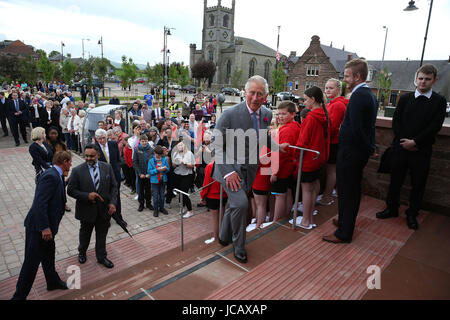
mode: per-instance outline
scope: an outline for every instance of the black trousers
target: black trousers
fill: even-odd
[[[336,176],[338,196],[338,228],[335,233],[336,237],[342,240],[352,240],[354,230],[357,216],[359,210],[361,197],[361,185],[364,167],[365,167],[368,161],[369,155],[353,148],[339,145],[336,168]]]
[[[184,192],[188,193],[190,188],[193,186],[194,175],[192,174],[186,175],[182,175],[174,174],[175,186],[175,187]],[[189,197],[185,195],[183,195],[183,206],[187,207],[188,211],[192,211],[192,205],[191,201]]]
[[[125,177],[125,183],[130,186],[132,190],[136,190],[136,184],[135,186],[136,181],[136,177],[134,168],[132,167],[127,167],[129,166],[125,164],[121,166]]]
[[[110,224],[110,219],[107,219],[99,214],[97,214],[97,220],[93,223],[85,221],[81,221],[79,236],[79,245],[78,250],[80,254],[85,254],[89,246],[92,232],[95,227],[96,239],[95,248],[96,256],[98,261],[102,260],[107,257],[106,246],[106,239],[108,231]]]
[[[8,117],[4,114],[0,114],[0,120],[3,132],[6,135],[8,135],[7,118]]]
[[[173,194],[174,184],[174,174],[172,170],[166,174],[167,178],[166,191],[166,203],[169,204],[170,204],[174,196]]]
[[[407,215],[417,216],[421,207],[430,166],[431,152],[424,153],[420,152],[408,151],[399,146],[394,149],[392,169],[390,184],[386,203],[389,209],[396,211],[400,204],[400,191],[406,176],[409,170],[411,177],[411,188],[409,200],[409,207],[406,211]]]
[[[151,203],[152,195],[150,179],[148,178],[139,178],[139,190],[138,201],[140,205],[144,205],[144,201],[148,207]]]
[[[34,230],[30,230],[30,228],[26,228],[25,253],[24,262],[21,269],[16,287],[16,291],[11,299],[16,300],[25,300],[27,297],[32,287],[38,270],[39,265],[41,262],[47,285],[55,284],[61,280],[55,269],[55,247],[54,234],[52,240],[46,241],[42,240],[42,233]]]
[[[20,132],[24,141],[28,140],[27,139],[27,133],[26,131],[27,123],[20,118],[21,117],[11,116],[9,120],[10,128],[14,138],[16,144],[20,143],[19,136],[19,129],[20,127]]]

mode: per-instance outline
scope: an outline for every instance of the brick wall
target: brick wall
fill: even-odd
[[[423,205],[423,209],[444,214],[450,216],[450,125],[444,125],[437,137],[436,142],[433,146],[433,152],[430,170],[427,182]],[[363,184],[363,193],[384,200],[386,197],[390,180],[390,175],[377,173],[381,156],[384,151],[391,143],[393,139],[392,122],[391,118],[379,117],[376,123],[376,139],[379,156],[378,159],[370,159],[364,171]],[[411,188],[410,181],[408,174],[401,192],[401,200],[402,204],[408,204],[409,193]]]

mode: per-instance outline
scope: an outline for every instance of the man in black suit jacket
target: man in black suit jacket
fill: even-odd
[[[11,130],[17,147],[20,145],[19,134],[19,127],[22,136],[25,143],[28,143],[27,138],[27,134],[26,130],[28,115],[28,109],[26,105],[23,101],[18,98],[18,94],[15,92],[12,93],[12,98],[9,102],[8,109],[9,121]]]
[[[337,183],[339,216],[337,222],[334,218],[333,222],[338,228],[335,233],[323,237],[324,241],[335,243],[351,242],[361,199],[361,186],[363,170],[367,163],[369,158],[375,151],[375,123],[377,115],[378,107],[377,99],[365,82],[368,74],[368,66],[366,61],[361,59],[354,59],[347,63],[344,70],[344,80],[347,84],[348,90],[352,90],[352,94],[346,110],[343,122],[340,128],[336,173]]]
[[[8,112],[9,99],[6,98],[4,92],[0,92],[0,120],[3,132],[3,137],[8,136],[9,132],[8,131],[7,123],[6,121],[8,117]]]
[[[155,103],[154,101],[152,112],[152,118],[155,126],[160,121],[164,119],[164,109],[160,108],[159,103],[157,100]]]
[[[39,112],[40,126],[46,129],[46,132],[50,127],[54,126],[58,127],[59,125],[59,117],[58,113],[53,107],[53,101],[49,100],[48,99],[45,103],[45,107],[39,109]]]
[[[120,166],[120,154],[117,142],[113,141],[107,141],[107,134],[105,130],[101,129],[96,129],[95,136],[98,142],[96,144],[100,152],[99,157],[99,161],[105,162],[111,165],[116,179],[117,185],[117,201],[116,212],[112,217],[118,224],[123,223],[126,227],[127,223],[123,219],[121,213],[120,188],[121,181]]]
[[[412,188],[410,192],[409,207],[406,211],[407,224],[410,229],[418,230],[418,223],[416,218],[421,207],[431,160],[432,150],[436,135],[440,130],[445,119],[446,99],[432,90],[432,86],[437,82],[437,69],[432,65],[424,65],[416,72],[416,91],[402,95],[395,110],[392,123],[394,133],[392,166],[389,190],[386,201],[387,206],[385,210],[376,214],[376,218],[383,219],[394,217],[398,217],[398,210],[400,203],[400,190],[408,171],[410,171]]]
[[[26,230],[25,249],[25,257],[12,300],[25,300],[31,289],[40,263],[41,263],[47,284],[47,290],[62,289],[67,289],[66,283],[61,280],[55,269],[55,243],[54,239],[58,231],[59,224],[64,214],[66,198],[63,183],[63,172],[70,170],[72,159],[71,153],[66,151],[62,151],[56,153],[53,159],[54,166],[43,173],[37,183],[35,195],[32,206],[24,222]]]
[[[117,184],[112,167],[107,163],[98,161],[99,155],[99,151],[95,145],[90,144],[85,147],[85,158],[86,162],[74,168],[70,176],[67,191],[68,195],[76,199],[75,218],[80,220],[80,233],[79,237],[80,241],[78,249],[79,253],[78,259],[81,264],[86,263],[86,252],[89,246],[91,235],[94,228],[96,232],[96,239],[95,250],[98,263],[102,264],[108,268],[114,267],[113,263],[107,258],[106,245],[106,239],[111,216],[116,211],[117,199]]]

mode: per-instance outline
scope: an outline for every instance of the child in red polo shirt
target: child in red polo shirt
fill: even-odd
[[[208,244],[216,240],[218,243],[219,235],[219,219],[220,197],[220,183],[215,181],[212,177],[214,169],[214,161],[213,161],[207,165],[205,169],[205,175],[203,185],[204,189],[202,189],[201,194],[202,203],[205,204],[210,211],[212,219],[213,225],[214,237],[204,242]],[[222,202],[223,208],[222,212],[224,212],[224,208],[227,201],[227,195],[224,189],[222,191],[223,204]]]
[[[301,183],[302,190],[303,216],[299,226],[305,229],[311,229],[316,226],[312,221],[316,199],[320,189],[319,173],[321,168],[325,165],[328,160],[329,155],[330,137],[330,123],[323,93],[321,89],[317,87],[312,87],[304,91],[305,107],[311,110],[302,122],[299,135],[296,145],[300,147],[321,152],[319,158],[314,160],[317,156],[316,153],[305,151],[303,156]]]
[[[294,181],[292,177],[296,167],[296,154],[295,149],[287,148],[286,153],[274,152],[272,155],[272,175],[270,179],[272,184],[271,191],[275,195],[274,222],[279,220],[285,216],[287,212],[287,208],[291,209],[292,203],[292,190],[295,189]],[[300,130],[300,124],[294,120],[296,112],[296,105],[291,101],[284,101],[277,107],[277,117],[281,126],[278,133],[279,139],[279,144],[288,143],[291,145],[295,145],[297,141]],[[277,164],[275,159],[278,159],[278,166]]]

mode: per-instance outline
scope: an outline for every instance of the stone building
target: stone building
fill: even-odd
[[[287,90],[292,91],[295,95],[302,96],[304,91],[310,87],[317,86],[323,89],[327,80],[331,78],[342,79],[343,70],[346,62],[351,59],[358,58],[357,54],[329,46],[321,45],[319,36],[315,35],[311,38],[310,45],[302,56],[296,56],[296,52],[292,51],[288,57],[282,57],[281,60],[284,69],[287,75],[287,83],[292,83],[292,87],[287,87]]]
[[[218,90],[223,87],[227,87],[231,86],[231,78],[234,71],[241,70],[242,74],[240,85],[242,88],[247,79],[254,75],[260,75],[266,78],[271,86],[272,80],[272,72],[275,68],[276,56],[276,51],[252,39],[235,36],[234,29],[235,5],[235,0],[232,1],[232,8],[228,8],[221,5],[221,0],[218,0],[217,5],[208,7],[207,0],[204,0],[203,28],[202,35],[202,50],[197,50],[196,44],[190,44],[190,67],[202,60],[215,62],[216,68],[216,73],[211,84],[212,89]]]

